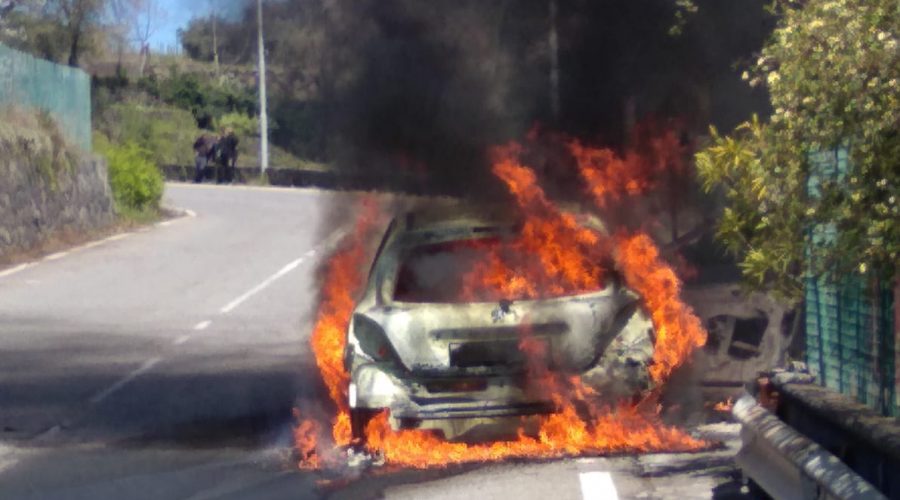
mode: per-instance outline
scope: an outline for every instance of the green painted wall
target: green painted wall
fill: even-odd
[[[82,70],[49,62],[9,48],[0,43],[0,106],[7,105],[36,108],[47,111],[55,118],[63,132],[71,142],[86,151],[91,151],[91,86],[90,77]]]

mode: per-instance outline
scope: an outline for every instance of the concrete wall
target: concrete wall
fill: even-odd
[[[114,218],[114,205],[108,182],[106,163],[98,158],[88,157],[75,166],[53,174],[42,173],[39,167],[30,161],[0,157],[0,245],[0,258],[12,252],[29,248],[58,230],[69,229],[81,231],[97,228],[111,223]]]

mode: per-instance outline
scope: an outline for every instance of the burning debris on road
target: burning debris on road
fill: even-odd
[[[522,417],[514,439],[480,443],[455,442],[423,429],[403,427],[384,410],[363,423],[362,438],[354,435],[353,407],[358,396],[347,364],[348,334],[358,295],[365,289],[366,242],[380,224],[371,204],[364,210],[346,244],[329,262],[317,321],[312,337],[312,346],[321,375],[337,412],[328,424],[313,419],[300,407],[294,436],[302,468],[320,468],[341,461],[340,447],[359,446],[391,465],[423,468],[515,458],[539,458],[633,452],[698,450],[709,445],[661,421],[658,399],[662,388],[671,375],[706,339],[706,333],[692,310],[680,300],[680,282],[673,268],[662,259],[652,239],[643,231],[623,229],[609,231],[598,219],[552,202],[538,183],[536,173],[522,162],[525,146],[514,143],[493,150],[493,173],[508,187],[522,220],[513,236],[489,244],[477,239],[466,242],[479,258],[467,269],[459,270],[460,289],[443,292],[457,295],[455,302],[510,304],[597,293],[620,281],[623,289],[640,297],[636,315],[652,320],[647,360],[643,366],[647,383],[632,397],[619,397],[614,401],[577,370],[553,369],[546,359],[556,356],[528,325],[519,324],[516,344],[523,360],[524,391],[549,402],[553,411],[534,415],[537,426],[531,430]],[[597,209],[607,210],[620,199],[639,194],[658,181],[654,176],[678,164],[677,142],[667,136],[654,143],[648,154],[631,153],[621,157],[611,151],[571,142],[568,146]],[[599,348],[598,360],[612,342]],[[323,430],[331,425],[330,441]],[[610,377],[621,373],[610,368]]]

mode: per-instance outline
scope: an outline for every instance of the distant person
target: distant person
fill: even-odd
[[[239,141],[232,128],[226,128],[219,137],[217,151],[217,161],[218,165],[217,172],[217,183],[233,183],[235,180],[236,168],[236,164],[238,153],[238,143]]]
[[[217,147],[217,138],[204,133],[195,140],[193,147],[195,154],[195,174],[194,183],[201,183],[205,175],[206,169],[210,161],[214,159]]]

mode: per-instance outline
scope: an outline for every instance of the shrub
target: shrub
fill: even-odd
[[[118,209],[126,211],[144,211],[157,209],[163,193],[163,178],[153,161],[149,152],[134,142],[130,142],[120,145],[110,145],[106,142],[102,141],[97,145],[106,150],[100,152],[105,155],[108,161],[109,179],[110,184]]]
[[[253,117],[240,113],[227,113],[220,118],[217,122],[217,128],[220,130],[227,128],[232,128],[235,134],[242,137],[251,136],[258,136],[259,121],[257,117]]]
[[[170,164],[188,165],[193,163],[193,141],[202,131],[198,129],[190,112],[164,105],[150,106],[133,103],[114,104],[101,115],[96,122],[98,130],[107,136],[112,143],[121,144],[132,142],[148,152],[152,161],[157,165]]]

